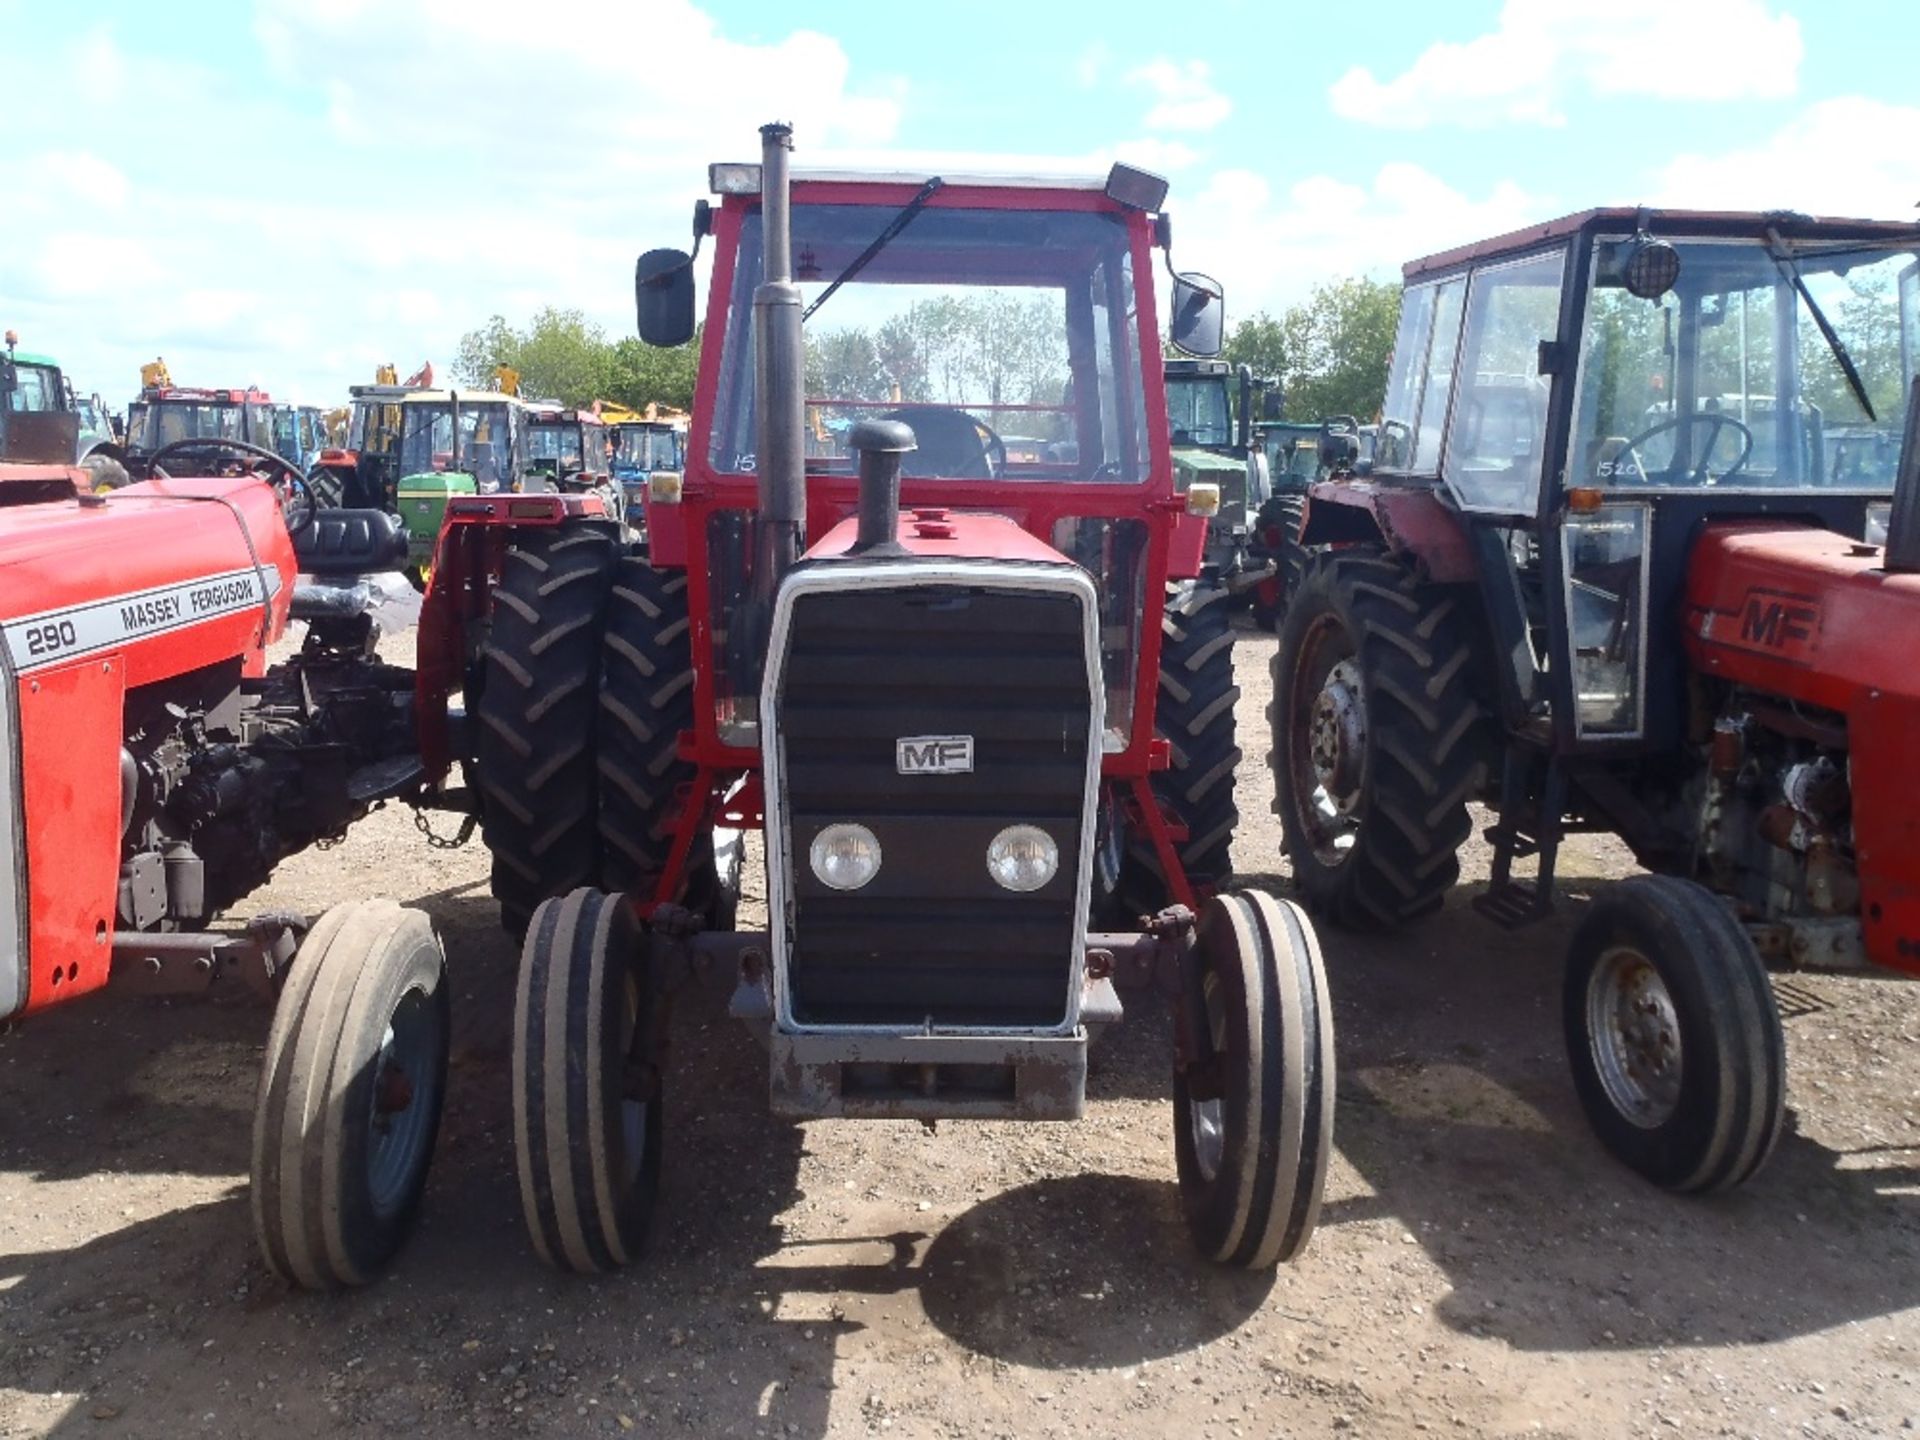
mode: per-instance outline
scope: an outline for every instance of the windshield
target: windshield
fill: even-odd
[[[52,411],[62,408],[58,368],[21,361],[16,367],[17,383],[14,389],[0,393],[7,410],[15,413]]]
[[[1225,447],[1232,443],[1227,380],[1224,375],[1167,375],[1166,392],[1172,445],[1176,446]]]
[[[401,425],[401,408],[398,404],[356,400],[353,405],[349,428],[347,448],[367,456],[388,456],[394,453],[398,443]]]
[[[682,453],[679,432],[669,429],[654,429],[642,426],[623,425],[614,428],[613,464],[617,469],[645,471],[681,469]]]
[[[1029,212],[942,207],[937,201],[920,212],[806,327],[807,467],[811,473],[853,473],[848,436],[859,419],[893,417],[913,425],[919,447],[905,458],[905,474],[956,478],[1144,481],[1148,466],[1135,287],[1125,217],[1101,212]],[[762,272],[761,222],[757,210],[742,221],[710,460],[718,470],[743,474],[754,469],[751,299]],[[899,214],[896,206],[795,205],[792,217],[796,277],[809,304]]]
[[[244,407],[240,404],[171,400],[132,405],[129,418],[129,447],[149,453],[160,446],[184,439],[213,438],[243,441],[271,447],[272,415],[264,406]],[[250,424],[245,410],[252,409]]]
[[[1676,287],[1656,302],[1636,299],[1621,284],[1630,240],[1597,242],[1582,352],[1568,484],[1612,486],[1891,489],[1905,416],[1907,379],[1914,371],[1919,334],[1905,311],[1916,263],[1914,250],[1803,248],[1779,265],[1759,242],[1676,242],[1682,265]],[[1874,415],[1870,418],[1790,277],[1795,268],[1856,367]]]
[[[460,406],[459,470],[471,474],[482,491],[498,488],[512,474],[511,425],[507,406],[497,404],[465,405]],[[399,448],[399,468],[402,476],[447,471],[453,466],[453,417],[450,403],[409,403],[404,405]]]
[[[536,422],[529,430],[529,456],[532,461],[558,461],[562,470],[576,470],[589,467],[583,465],[583,451],[582,428],[578,423],[569,422],[544,424]]]

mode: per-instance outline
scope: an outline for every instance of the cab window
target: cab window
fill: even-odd
[[[1566,251],[1559,250],[1475,272],[1469,286],[1457,384],[1447,436],[1443,474],[1465,508],[1529,515],[1535,511],[1543,470],[1548,383],[1538,374],[1540,343],[1557,337]]]

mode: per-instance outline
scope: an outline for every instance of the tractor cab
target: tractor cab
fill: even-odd
[[[685,426],[665,421],[620,421],[609,426],[612,439],[611,467],[614,480],[622,489],[629,523],[637,527],[642,524],[646,493],[654,475],[680,477],[685,467]]]
[[[395,503],[406,528],[415,564],[424,564],[431,558],[450,497],[457,495],[490,495],[519,489],[528,473],[529,430],[525,405],[513,395],[445,390],[413,390],[400,398],[398,435],[395,458]]]
[[[4,351],[0,351],[0,460],[66,465],[75,462],[79,448],[79,419],[70,406],[68,386],[56,362],[49,357],[18,350],[16,334],[7,331]]]
[[[1272,494],[1267,457],[1251,440],[1255,410],[1278,409],[1279,389],[1273,381],[1256,380],[1246,365],[1235,369],[1218,359],[1172,359],[1165,362],[1164,374],[1175,485],[1179,493],[1190,494],[1197,483],[1218,490],[1218,509],[1210,518],[1206,554],[1209,572],[1235,596],[1245,596],[1273,572],[1268,558],[1253,554],[1254,523]]]
[[[303,474],[310,472],[318,463],[322,452],[326,447],[326,430],[322,412],[316,407],[277,403],[273,406],[274,426],[273,449],[290,463],[298,467]]]
[[[273,404],[269,395],[256,389],[214,389],[176,386],[165,378],[161,384],[146,383],[127,411],[126,467],[135,476],[144,476],[149,458],[162,447],[185,439],[236,441],[272,450],[274,446]]]
[[[1859,539],[1885,519],[1920,332],[1914,322],[1920,232],[1909,226],[1798,217],[1603,210],[1411,264],[1371,479],[1385,491],[1435,490],[1469,570],[1509,574],[1496,584],[1500,691],[1507,720],[1559,748],[1667,747],[1685,725],[1684,658],[1678,633],[1656,622],[1679,605],[1690,549],[1707,521],[1761,517],[1823,527]],[[1308,538],[1333,538],[1333,517]]]

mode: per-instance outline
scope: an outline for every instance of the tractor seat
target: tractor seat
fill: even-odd
[[[335,577],[402,570],[408,558],[408,538],[397,516],[380,509],[326,509],[316,511],[310,523],[292,537],[299,572],[305,575]]]

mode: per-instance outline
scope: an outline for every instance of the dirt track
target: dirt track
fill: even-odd
[[[1781,985],[1792,1069],[1789,1132],[1768,1171],[1736,1197],[1682,1202],[1650,1189],[1610,1161],[1587,1135],[1566,1081],[1557,1015],[1558,955],[1588,884],[1629,869],[1619,852],[1590,840],[1565,858],[1569,899],[1554,923],[1508,937],[1453,902],[1439,919],[1399,940],[1326,936],[1339,1024],[1338,1152],[1322,1226],[1307,1257],[1271,1280],[1209,1270],[1186,1249],[1172,1179],[1165,1014],[1145,1000],[1097,1054],[1090,1117],[1075,1127],[821,1123],[796,1128],[768,1118],[761,1053],[701,995],[677,1019],[662,1222],[644,1265],[598,1283],[556,1277],[534,1258],[518,1215],[505,1068],[514,952],[496,925],[479,844],[451,855],[426,848],[401,809],[376,815],[339,847],[291,861],[254,904],[316,911],[337,900],[383,892],[430,910],[455,966],[456,1044],[450,1104],[418,1234],[391,1277],[368,1291],[331,1298],[287,1293],[254,1258],[244,1192],[249,1114],[267,1015],[258,1005],[94,999],[0,1035],[0,1434],[43,1435],[611,1434],[717,1436],[915,1436],[1892,1435],[1920,1424],[1920,989],[1861,979],[1795,977]],[[1263,759],[1269,637],[1242,633],[1243,883],[1285,888]]]

